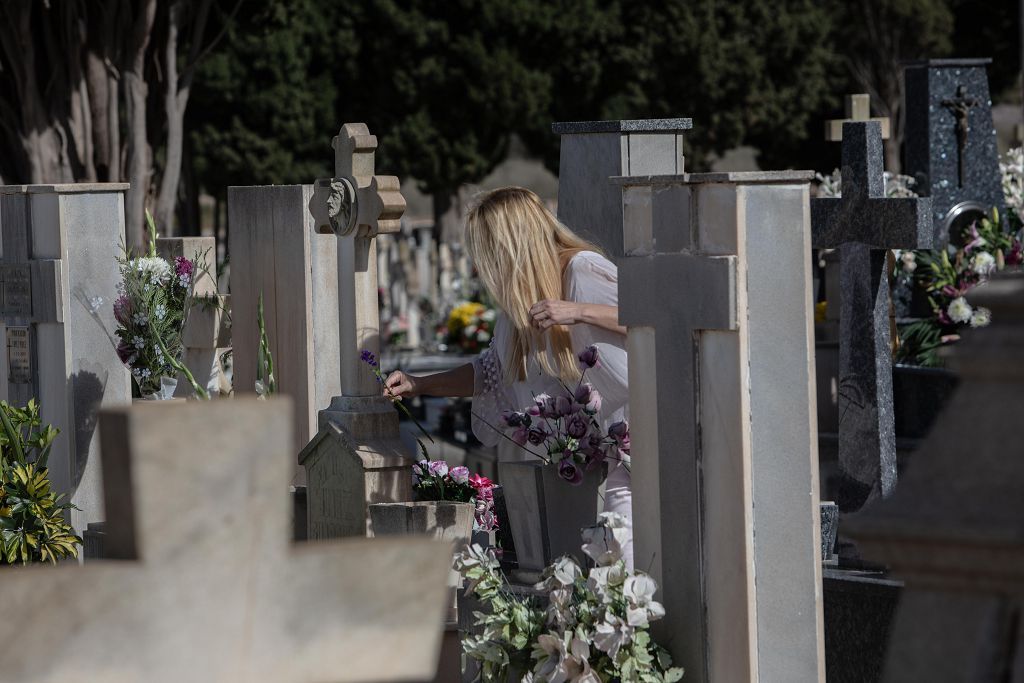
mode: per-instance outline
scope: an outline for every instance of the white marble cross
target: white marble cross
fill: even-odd
[[[448,544],[412,538],[361,540],[292,544],[288,484],[293,470],[291,409],[288,400],[239,399],[172,406],[142,405],[100,414],[107,521],[106,555],[125,559],[3,571],[0,593],[5,618],[0,619],[0,679],[22,682],[169,683],[308,683],[425,680],[433,676],[441,640],[451,549]]]
[[[341,337],[341,377],[342,395],[349,397],[378,396],[381,389],[368,366],[359,360],[362,349],[380,356],[380,333],[376,247],[374,239],[378,234],[399,233],[401,217],[406,207],[397,176],[375,176],[374,158],[378,140],[363,123],[346,123],[333,141],[335,156],[335,178],[317,180],[310,206],[318,231],[338,235],[339,332]]]

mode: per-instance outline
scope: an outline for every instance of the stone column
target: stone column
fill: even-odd
[[[616,263],[623,255],[621,199],[618,190],[608,184],[607,179],[613,176],[631,176],[680,174],[684,172],[683,131],[692,129],[692,120],[688,118],[669,119],[574,122],[553,123],[551,131],[561,136],[560,166],[558,200],[558,218],[570,228],[598,244]]]
[[[809,172],[733,173],[621,178],[624,257],[620,266],[620,321],[629,327],[630,402],[632,415],[635,564],[649,569],[659,582],[668,617],[655,628],[691,681],[824,681],[824,670],[810,256]]]
[[[99,459],[100,445],[96,428],[97,410],[131,403],[130,373],[115,353],[113,304],[121,274],[116,259],[125,234],[124,184],[0,186],[0,313],[6,357],[0,365],[0,398],[19,406],[34,398],[40,404],[42,421],[60,430],[50,455],[49,466],[53,487],[78,508],[71,511],[71,522],[80,533],[89,523],[103,520]]]

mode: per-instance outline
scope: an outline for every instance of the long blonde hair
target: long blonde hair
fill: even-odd
[[[601,251],[597,247],[574,233],[555,218],[534,192],[520,187],[504,187],[484,193],[467,217],[465,236],[467,252],[474,263],[484,285],[507,317],[511,327],[509,358],[502,358],[505,382],[525,380],[527,358],[533,354],[546,374],[569,382],[577,378],[576,360],[568,331],[564,326],[553,326],[545,332],[533,327],[529,313],[531,306],[543,299],[563,299],[563,273],[572,257],[582,251]]]

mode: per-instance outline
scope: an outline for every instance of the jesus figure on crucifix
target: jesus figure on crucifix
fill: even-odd
[[[605,434],[611,425],[629,419],[626,329],[618,324],[618,275],[616,266],[596,247],[561,224],[532,191],[510,186],[487,193],[466,218],[466,247],[489,293],[500,309],[490,347],[473,362],[446,372],[416,377],[396,370],[385,381],[385,394],[400,397],[420,395],[473,397],[473,431],[483,444],[493,447],[501,437],[502,413],[532,404],[535,396],[564,394],[563,385],[575,386],[580,376],[575,352],[596,345],[601,364],[588,370],[586,378],[602,397],[595,417]],[[630,476],[625,462],[609,461],[603,511],[619,513],[632,520]],[[623,545],[623,555],[632,570],[632,539]]]

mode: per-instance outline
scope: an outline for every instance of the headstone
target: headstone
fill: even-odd
[[[618,189],[607,184],[608,177],[674,174],[682,174],[684,170],[683,132],[692,128],[692,120],[688,118],[668,119],[573,122],[554,123],[551,131],[561,136],[560,166],[557,215],[560,221],[581,235],[594,241],[616,263],[625,253],[623,242],[621,197]]]
[[[942,59],[912,62],[905,65],[906,117],[905,150],[905,172],[916,178],[918,194],[931,197],[936,248],[943,246],[952,238],[958,238],[962,229],[980,216],[988,215],[993,207],[1004,208],[998,161],[997,139],[992,117],[991,100],[986,70],[991,59]]]
[[[0,624],[0,653],[5,679],[33,683],[74,681],[103,682],[270,682],[426,680],[433,672],[440,644],[451,549],[448,544],[422,539],[355,541],[305,546],[292,546],[286,486],[291,475],[291,414],[286,401],[235,400],[184,404],[170,409],[147,405],[102,413],[103,467],[108,520],[107,554],[120,560],[91,562],[85,567],[38,568],[4,573],[0,591],[6,617]]]
[[[337,252],[334,237],[317,233],[308,206],[313,190],[311,185],[232,187],[228,188],[228,213],[232,267],[230,277],[232,314],[233,384],[236,395],[255,393],[259,342],[257,311],[259,297],[263,297],[266,330],[273,359],[279,395],[291,397],[295,416],[293,452],[298,453],[318,431],[317,414],[340,392],[338,323]],[[296,463],[295,484],[305,483],[305,472]]]
[[[907,580],[890,639],[883,681],[1021,681],[1024,642],[1020,624],[1024,587],[1024,524],[1019,507],[1024,486],[1024,468],[1017,431],[1007,426],[1017,424],[1024,411],[1024,368],[1018,355],[1024,340],[1024,273],[998,275],[972,295],[972,303],[991,308],[993,324],[984,330],[968,331],[952,351],[950,362],[962,382],[920,450],[927,455],[908,471],[894,497],[851,519],[849,527],[865,555],[890,567],[893,574]]]
[[[65,494],[76,508],[71,511],[71,523],[81,533],[89,523],[104,520],[100,491],[99,440],[95,432],[97,410],[131,402],[130,373],[115,353],[113,304],[121,277],[117,257],[125,235],[124,195],[127,184],[61,185],[0,186],[0,318],[5,359],[0,365],[0,398],[20,407],[33,398],[39,403],[42,422],[60,429],[49,459],[50,476],[55,490]]]
[[[189,312],[182,333],[183,351],[182,362],[189,370],[198,384],[214,395],[218,394],[222,385],[222,373],[220,357],[231,345],[230,334],[229,295],[219,294],[217,285],[216,246],[214,237],[174,237],[170,238],[158,238],[156,243],[158,254],[169,260],[182,256],[198,263],[199,267],[195,278],[193,306]],[[187,397],[195,393],[184,376],[179,376],[175,395]]]
[[[838,248],[840,253],[840,318],[838,459],[842,477],[837,502],[842,512],[856,511],[871,499],[890,495],[897,478],[892,396],[892,369],[889,274],[886,264],[886,249],[926,249],[931,247],[930,199],[924,198],[884,198],[881,126],[876,122],[848,122],[843,125],[842,166],[843,190],[841,198],[816,198],[811,201],[814,248]]]
[[[337,253],[338,328],[341,391],[319,415],[320,431],[298,456],[307,473],[310,539],[371,533],[367,507],[369,503],[403,502],[411,499],[411,460],[404,460],[396,408],[382,394],[380,385],[370,366],[360,359],[364,350],[380,359],[380,337],[375,236],[398,232],[405,205],[397,177],[375,175],[374,160],[377,141],[364,124],[345,124],[333,143],[336,155],[334,179],[318,180],[310,204],[315,226],[335,240]],[[362,518],[362,525],[352,523]]]
[[[687,681],[824,681],[818,484],[813,357],[809,193],[810,171],[621,178],[625,257],[620,264],[620,322],[628,326],[632,451],[634,561],[657,579],[667,615],[654,630],[686,672]],[[675,292],[677,296],[652,297],[651,292]]]
[[[847,96],[845,100],[845,119],[835,119],[826,121],[825,132],[826,141],[842,142],[842,133],[843,123],[850,122],[876,121],[880,124],[882,139],[887,141],[890,137],[890,120],[886,117],[872,118],[870,114],[870,94],[853,94]]]

